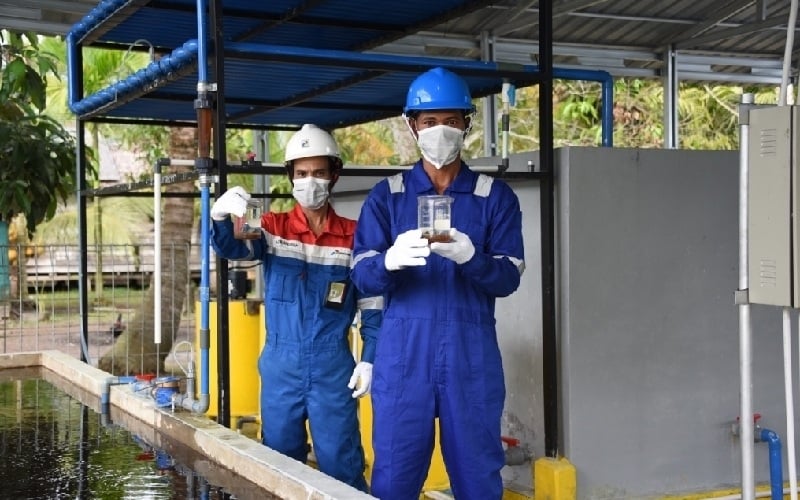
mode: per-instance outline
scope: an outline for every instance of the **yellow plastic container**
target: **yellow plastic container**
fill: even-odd
[[[231,427],[235,428],[240,417],[259,415],[260,378],[258,372],[258,360],[263,344],[264,323],[259,308],[261,300],[230,300],[229,305],[229,338],[230,368],[229,374]],[[207,415],[213,417],[218,416],[217,355],[217,302],[211,301],[209,305],[209,388],[210,400]],[[195,307],[195,324],[197,325],[195,334],[196,350],[196,373],[200,375],[200,354],[199,350],[200,322],[200,303]],[[200,382],[198,377],[197,388],[199,394]]]

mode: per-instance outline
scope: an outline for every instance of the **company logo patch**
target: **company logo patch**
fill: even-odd
[[[309,140],[307,139],[303,139],[301,142],[301,147],[305,148],[309,147]]]

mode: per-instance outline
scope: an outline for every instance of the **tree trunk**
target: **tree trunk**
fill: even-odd
[[[154,324],[155,292],[152,280],[141,309],[130,321],[124,333],[119,336],[113,346],[99,361],[99,368],[117,375],[126,375],[138,373],[160,373],[164,371],[163,363],[178,335],[189,278],[189,263],[192,225],[194,214],[194,198],[165,197],[163,202],[161,263],[162,267],[161,300],[161,344],[154,344]],[[196,128],[172,128],[170,132],[170,157],[174,159],[190,159],[196,156]],[[194,192],[194,185],[191,181],[165,185],[164,192]],[[191,167],[173,167],[170,173],[191,171]]]

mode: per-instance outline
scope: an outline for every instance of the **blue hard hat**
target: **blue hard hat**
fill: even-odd
[[[449,70],[437,67],[420,74],[411,84],[408,91],[404,113],[428,110],[442,110],[457,109],[470,113],[474,111],[468,86],[462,78]]]

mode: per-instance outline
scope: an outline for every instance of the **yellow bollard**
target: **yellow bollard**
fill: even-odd
[[[534,464],[534,500],[572,500],[576,499],[577,492],[576,483],[576,468],[564,457],[557,459],[553,458],[544,457],[536,460]]]

